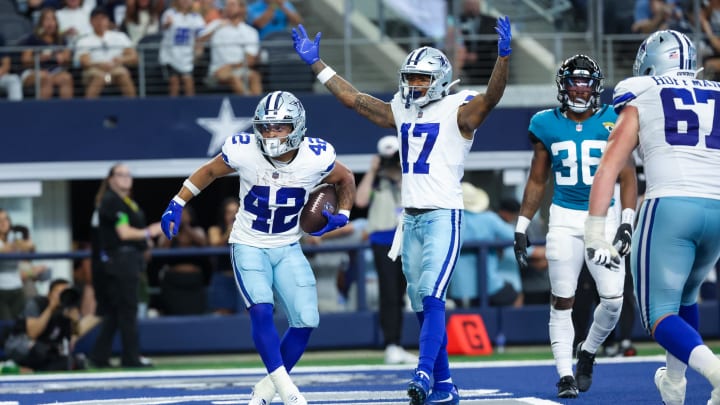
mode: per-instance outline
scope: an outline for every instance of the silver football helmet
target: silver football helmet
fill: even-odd
[[[696,73],[696,65],[697,55],[695,46],[687,36],[677,31],[671,30],[662,30],[651,34],[639,47],[633,67],[633,72],[634,76],[658,76],[671,74],[681,76],[686,76],[695,77]]]
[[[302,104],[293,94],[283,91],[275,91],[267,95],[258,103],[253,121],[253,129],[256,136],[257,145],[262,153],[271,157],[276,157],[299,147],[306,132],[306,119],[305,110]],[[264,138],[262,132],[272,130],[276,124],[288,124],[292,126],[290,134],[284,137]]]
[[[603,75],[599,66],[593,59],[586,55],[578,54],[565,60],[560,67],[556,75],[556,84],[558,92],[557,98],[562,105],[562,111],[569,109],[577,113],[582,113],[586,111],[590,108],[597,108],[600,102],[600,96],[603,90]],[[584,88],[588,95],[587,100],[576,96],[574,99],[569,96],[568,90],[580,90]]]
[[[405,103],[405,107],[408,109],[411,103],[421,107],[432,101],[438,100],[445,96],[449,93],[449,88],[457,82],[452,81],[453,74],[450,62],[443,52],[435,48],[425,46],[414,50],[408,54],[400,68],[399,73],[399,88],[400,94]],[[431,83],[427,86],[410,86],[407,79],[409,74],[417,74],[426,75],[431,77]],[[423,96],[422,89],[428,89]]]

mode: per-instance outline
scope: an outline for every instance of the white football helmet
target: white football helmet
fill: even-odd
[[[457,82],[452,82],[453,73],[451,64],[447,57],[438,49],[426,46],[414,50],[408,54],[400,68],[399,73],[399,90],[402,98],[405,102],[406,109],[411,103],[421,107],[432,101],[438,100],[445,96],[449,93],[449,88]],[[406,75],[417,74],[426,75],[431,77],[431,83],[427,86],[409,86]],[[422,95],[423,87],[428,90]]]
[[[561,102],[563,111],[569,109],[577,113],[582,113],[591,108],[595,109],[599,106],[601,94],[603,90],[603,75],[599,66],[593,59],[586,55],[581,54],[577,54],[565,60],[560,67],[556,75],[556,84],[558,92],[557,99]],[[587,100],[577,97],[573,100],[569,95],[567,91],[580,88],[590,89]]]
[[[671,30],[661,30],[650,35],[639,47],[633,67],[633,72],[634,76],[658,76],[671,74],[672,75],[696,77],[696,65],[697,55],[695,46],[687,36],[677,31]]]
[[[306,131],[306,119],[305,110],[302,104],[293,94],[283,91],[275,91],[267,95],[258,103],[253,121],[253,127],[256,137],[257,145],[262,153],[271,157],[275,157],[298,148],[302,141]],[[262,134],[264,128],[274,124],[288,124],[292,125],[292,131],[287,137],[264,138]]]

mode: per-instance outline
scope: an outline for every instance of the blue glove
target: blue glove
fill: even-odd
[[[320,31],[316,34],[314,42],[311,42],[302,24],[300,24],[297,29],[295,28],[292,29],[292,36],[295,50],[304,62],[310,65],[319,60],[319,45],[322,33]]]
[[[497,25],[495,29],[498,35],[498,52],[499,56],[504,57],[510,55],[512,51],[511,46],[511,40],[512,38],[510,21],[508,16],[503,17],[499,17],[497,20]]]
[[[163,214],[161,218],[161,227],[164,234],[168,239],[172,239],[173,237],[177,235],[180,226],[183,207],[175,201],[171,200],[168,206]],[[171,232],[170,228],[170,224],[174,224],[174,226]]]
[[[340,228],[348,224],[349,219],[346,215],[342,214],[331,214],[328,210],[323,210],[322,213],[328,220],[328,222],[325,227],[315,232],[309,234],[315,236],[320,236],[335,229]]]

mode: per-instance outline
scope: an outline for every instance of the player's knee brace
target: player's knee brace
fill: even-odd
[[[600,298],[600,304],[604,310],[611,314],[620,316],[619,315],[621,311],[623,302],[623,297],[607,298]]]

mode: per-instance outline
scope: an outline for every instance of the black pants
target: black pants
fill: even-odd
[[[107,284],[105,302],[106,306],[99,334],[95,343],[91,356],[92,361],[100,365],[109,363],[114,335],[119,330],[122,343],[122,352],[121,361],[123,365],[134,365],[139,363],[140,355],[137,317],[138,307],[139,277],[145,266],[142,252],[134,250],[124,250],[110,254],[109,259],[104,265],[105,280]]]
[[[403,317],[404,297],[407,285],[405,277],[402,271],[402,262],[400,258],[393,262],[387,255],[391,246],[372,244],[371,247],[378,277],[379,295],[379,319],[384,339],[384,345],[395,344],[400,345],[403,321]]]

